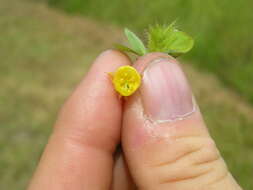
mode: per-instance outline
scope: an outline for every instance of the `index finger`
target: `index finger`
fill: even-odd
[[[77,190],[86,189],[109,189],[110,187],[113,165],[113,153],[120,140],[120,132],[122,111],[121,106],[121,101],[113,88],[107,73],[115,71],[115,69],[123,65],[128,65],[130,61],[127,56],[117,51],[110,50],[105,52],[97,58],[86,76],[63,106],[54,130],[47,145],[35,174],[28,189],[30,190],[51,189],[55,190],[60,189],[73,189]]]

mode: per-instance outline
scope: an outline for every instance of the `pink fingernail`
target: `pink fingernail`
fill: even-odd
[[[192,93],[185,76],[183,72],[178,64],[170,60],[160,59],[159,61],[155,61],[149,64],[145,70],[143,76],[143,82],[141,92],[145,113],[152,120],[160,122],[165,121],[171,121],[184,118],[194,112],[194,106],[192,97]]]

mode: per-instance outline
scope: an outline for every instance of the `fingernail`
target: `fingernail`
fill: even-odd
[[[143,74],[143,82],[142,86],[141,91],[142,100],[144,105],[144,111],[147,116],[154,121],[162,122],[165,121],[173,121],[178,119],[182,119],[194,112],[194,106],[192,97],[192,93],[185,76],[179,65],[175,61],[171,61],[168,59],[160,59],[154,61],[148,65]]]

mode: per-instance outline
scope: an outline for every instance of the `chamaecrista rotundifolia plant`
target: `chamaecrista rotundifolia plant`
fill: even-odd
[[[130,47],[118,44],[116,46],[117,49],[121,51],[128,52],[132,53],[138,56],[142,56],[148,53],[153,52],[162,52],[170,55],[176,58],[181,55],[186,53],[191,50],[194,44],[193,38],[185,33],[176,29],[175,22],[168,26],[160,25],[150,26],[147,32],[147,42],[146,47],[137,35],[130,31],[129,29],[125,28],[125,34],[128,40]],[[135,68],[131,66],[122,66],[117,69],[114,73],[110,73],[115,90],[122,96],[130,96],[140,87],[141,83],[141,76]]]

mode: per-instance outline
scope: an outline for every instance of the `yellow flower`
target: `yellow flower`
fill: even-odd
[[[116,72],[111,74],[112,76],[112,81],[115,89],[120,95],[125,96],[129,96],[133,94],[139,87],[141,83],[141,77],[137,70],[133,67],[129,66],[120,66],[116,71]]]

